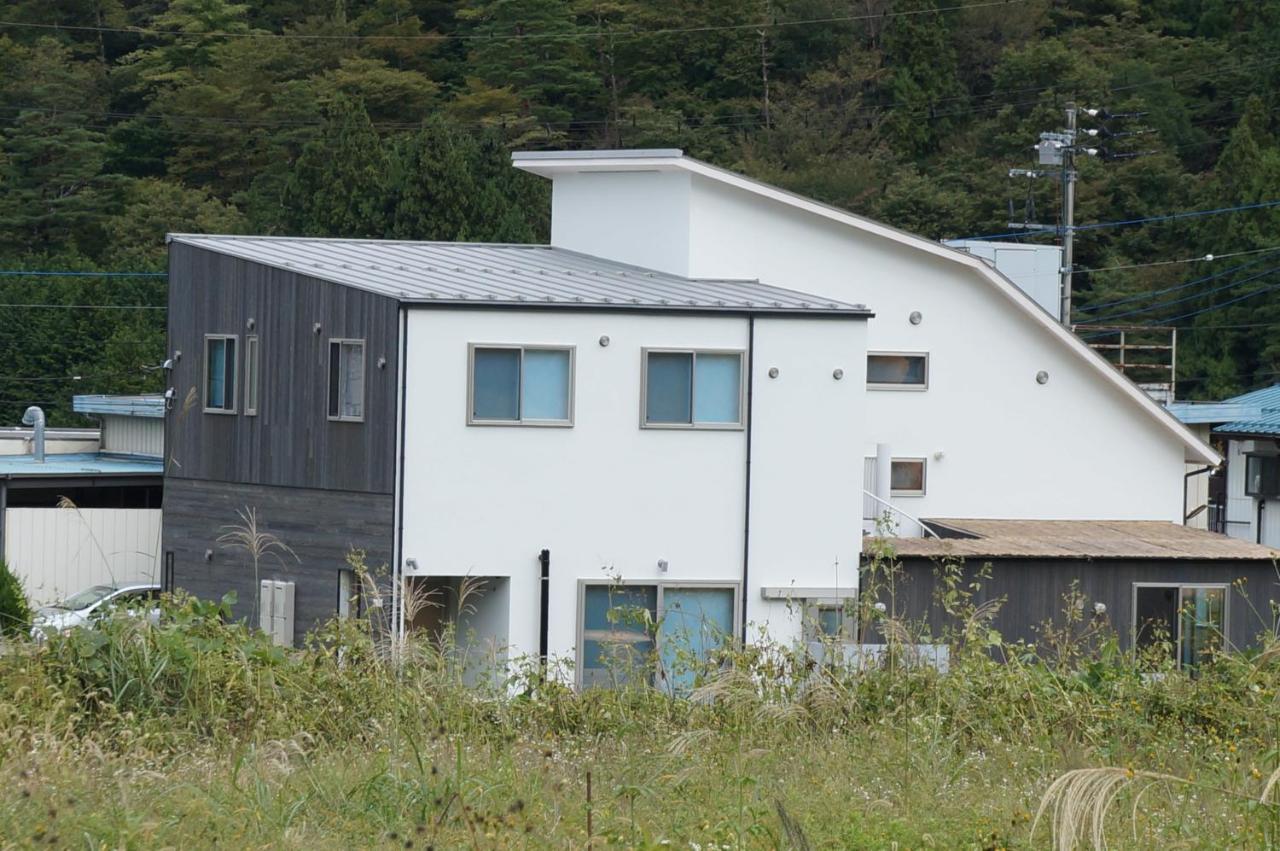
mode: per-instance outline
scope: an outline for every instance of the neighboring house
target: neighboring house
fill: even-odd
[[[760,279],[846,301],[867,302],[877,314],[869,326],[865,488],[882,501],[868,500],[868,517],[881,515],[884,501],[894,504],[903,534],[920,534],[908,516],[1182,521],[1185,464],[1217,464],[1219,455],[983,259],[683,156],[679,150],[516,153],[514,164],[553,181],[551,244],[679,275]],[[875,461],[878,452],[890,456],[889,475]]]
[[[571,660],[585,684],[604,676],[603,645],[618,641],[673,654],[676,640],[665,630],[654,636],[608,615],[623,602],[695,637],[696,654],[759,623],[782,639],[800,636],[800,615],[785,599],[766,597],[761,588],[800,584],[825,597],[855,586],[861,542],[857,527],[865,406],[866,307],[747,281],[695,279],[543,246],[175,235],[170,238],[170,379],[178,405],[168,420],[164,544],[178,587],[213,598],[235,589],[240,616],[258,610],[261,624],[287,644],[344,609],[353,589],[345,558],[352,548],[436,604],[417,611],[392,597],[382,605],[426,629],[452,620],[462,637],[501,651]],[[293,550],[260,560],[256,577],[247,554],[218,540],[250,508],[261,526]],[[456,595],[465,583],[482,590],[459,611]]]
[[[158,581],[163,467],[164,398],[157,396],[76,396],[73,401],[74,411],[99,418],[100,430],[45,429],[42,413],[31,430],[27,454],[0,454],[0,549],[7,564],[21,577],[29,597],[38,605],[48,604],[92,585],[131,581]]]
[[[1241,539],[1280,549],[1280,384],[1216,402],[1177,402],[1168,406],[1170,412],[1192,427],[1211,437],[1224,448],[1225,465],[1212,476],[1202,476],[1195,498],[1204,502],[1192,502],[1193,511],[1200,503],[1206,506],[1204,514],[1208,528]]]
[[[956,628],[935,603],[943,589],[938,566],[948,560],[964,562],[964,577],[956,585],[966,590],[984,565],[990,569],[970,603],[976,606],[995,600],[1003,601],[990,623],[1008,641],[1041,642],[1043,625],[1051,623],[1060,631],[1067,626],[1068,608],[1077,603],[1075,634],[1099,622],[1116,631],[1123,647],[1146,647],[1158,640],[1167,641],[1176,659],[1183,664],[1195,664],[1205,651],[1259,646],[1262,635],[1279,636],[1280,576],[1272,549],[1171,523],[1143,521],[1067,521],[949,520],[926,520],[942,538],[892,540],[900,566],[891,590],[885,583],[876,588],[875,599],[895,607],[894,614],[911,622],[926,621],[935,640],[947,626]]]

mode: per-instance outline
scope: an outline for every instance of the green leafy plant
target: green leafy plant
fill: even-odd
[[[30,626],[30,609],[21,580],[8,566],[5,562],[0,561],[0,636],[15,636],[25,634]]]

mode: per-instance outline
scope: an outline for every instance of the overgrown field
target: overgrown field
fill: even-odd
[[[1280,846],[1280,789],[1264,790],[1278,766],[1280,651],[1218,659],[1193,678],[1172,670],[1144,677],[1139,662],[1110,650],[1043,658],[1024,648],[955,641],[949,674],[896,657],[863,670],[827,670],[781,647],[738,649],[691,699],[673,699],[649,688],[573,692],[530,676],[470,687],[446,642],[381,648],[354,622],[335,627],[306,650],[280,650],[239,626],[222,624],[217,607],[181,600],[158,627],[124,618],[36,646],[17,643],[0,656],[0,847],[592,848],[1046,848],[1078,831],[1087,848],[1094,814],[1115,795],[1101,825],[1112,848],[1263,848]],[[1038,821],[1035,815],[1053,782],[1064,775]]]

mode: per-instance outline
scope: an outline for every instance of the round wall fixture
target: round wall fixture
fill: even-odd
[[[247,321],[246,325],[249,330],[253,330],[256,326],[256,322],[254,318],[250,317]]]
[[[914,311],[909,314],[909,320],[910,324],[915,325],[921,324],[922,320],[922,315],[920,311]]]
[[[315,322],[313,326],[313,333],[317,334],[321,333],[322,327],[321,322]]]
[[[835,380],[840,380],[844,377],[844,373],[843,369],[837,368],[833,371],[832,375]]]
[[[779,375],[779,369],[776,367],[770,367],[768,371],[768,376],[772,379],[776,379]]]
[[[599,344],[601,347],[605,347],[609,346],[611,341],[609,335],[602,335],[599,339]]]
[[[1049,375],[1047,371],[1042,370],[1036,373],[1035,379],[1037,383],[1042,385],[1047,384],[1049,379]]]
[[[387,362],[386,357],[379,357],[377,361],[377,367],[381,370],[386,368]]]

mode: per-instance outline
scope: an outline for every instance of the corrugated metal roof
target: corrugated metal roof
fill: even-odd
[[[79,413],[157,418],[163,418],[165,412],[163,396],[157,394],[128,396],[114,395],[73,395],[73,410]]]
[[[966,533],[974,537],[922,538],[894,538],[887,541],[897,556],[977,558],[1052,558],[1172,560],[1270,560],[1280,554],[1270,548],[1218,534],[1163,521],[1018,520],[926,519],[926,523],[942,532]]]
[[[108,455],[99,453],[71,453],[57,454],[49,453],[43,463],[37,463],[33,455],[8,456],[0,455],[0,478],[64,477],[129,475],[134,476],[163,475],[163,460]]]
[[[398,299],[402,302],[475,306],[494,305],[554,308],[665,309],[703,312],[871,315],[865,307],[751,281],[690,278],[628,265],[546,245],[531,245],[171,234],[170,240]]]
[[[1235,435],[1280,435],[1280,411],[1273,411],[1268,415],[1266,411],[1261,419],[1243,420],[1227,423],[1214,429],[1214,434]]]
[[[1214,434],[1233,435],[1280,435],[1280,384],[1242,394],[1219,402],[1175,402],[1168,406],[1169,412],[1185,423],[1221,423],[1213,429]]]

